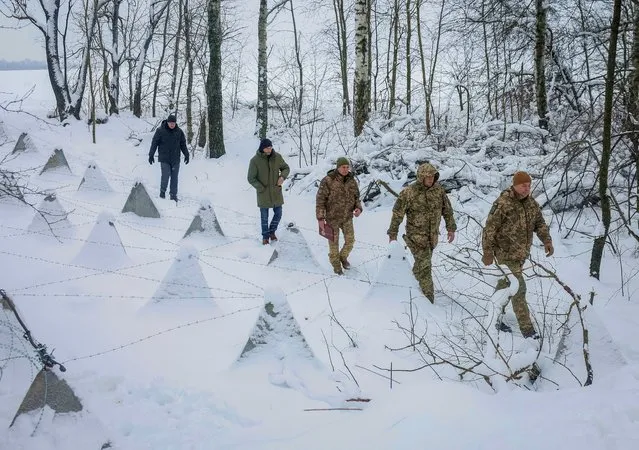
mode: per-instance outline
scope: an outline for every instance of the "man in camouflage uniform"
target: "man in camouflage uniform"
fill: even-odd
[[[493,204],[487,219],[482,238],[483,256],[482,260],[485,265],[491,265],[496,259],[498,264],[506,266],[512,273],[518,281],[519,285],[517,292],[512,298],[512,304],[521,333],[525,337],[539,338],[532,323],[526,299],[526,286],[522,271],[524,262],[529,257],[534,231],[545,247],[546,256],[551,256],[554,251],[550,234],[537,201],[530,196],[531,188],[531,177],[525,172],[514,173],[512,186],[504,191]],[[507,278],[498,283],[496,290],[506,288],[510,284]],[[500,331],[511,332],[510,327],[500,322],[496,325]]]
[[[444,218],[448,236],[448,242],[451,243],[455,238],[456,225],[451,204],[443,187],[438,183],[439,173],[433,165],[427,163],[419,166],[417,173],[417,181],[402,190],[394,206],[391,222],[387,232],[390,241],[396,241],[399,227],[406,214],[406,233],[403,237],[415,260],[412,270],[425,296],[434,304],[434,289],[432,277],[432,253],[439,240],[439,230],[442,217]]]
[[[344,157],[339,157],[336,163],[336,169],[330,170],[322,180],[316,196],[316,216],[320,229],[324,231],[325,224],[329,224],[334,232],[334,240],[329,242],[329,259],[335,273],[339,275],[343,274],[342,268],[347,269],[351,268],[348,257],[354,246],[355,238],[352,218],[361,215],[362,207],[359,197],[359,190],[357,182],[351,173],[349,160]],[[344,235],[344,245],[340,251],[339,247],[339,233],[340,229]]]

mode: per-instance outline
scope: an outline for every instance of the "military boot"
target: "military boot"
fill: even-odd
[[[351,265],[346,258],[341,258],[340,260],[343,267],[343,268],[347,270],[350,269]]]

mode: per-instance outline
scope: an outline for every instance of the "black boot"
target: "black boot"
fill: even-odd
[[[165,199],[166,195],[165,197],[165,192],[160,192],[160,198]]]
[[[501,321],[498,321],[495,326],[497,330],[503,332],[512,333],[512,331],[511,327]]]

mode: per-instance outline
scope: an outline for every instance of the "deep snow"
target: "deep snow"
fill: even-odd
[[[53,416],[51,409],[21,416],[10,430],[9,425],[36,372],[31,351],[8,311],[0,310],[0,430],[0,449],[45,449],[98,448],[107,441],[117,449],[412,449],[433,447],[451,449],[634,449],[639,445],[639,280],[626,275],[622,293],[619,266],[636,273],[637,257],[629,250],[619,259],[607,254],[601,283],[586,276],[591,242],[583,237],[562,238],[553,222],[556,255],[546,261],[537,242],[532,257],[550,266],[586,300],[592,288],[597,292],[595,304],[587,310],[595,383],[583,389],[567,369],[551,363],[559,337],[549,334],[540,361],[546,380],[520,387],[497,382],[494,390],[480,380],[459,381],[458,372],[448,368],[401,372],[425,364],[416,351],[390,351],[411,343],[398,325],[408,326],[412,306],[417,327],[432,345],[441,337],[473,332],[475,325],[460,326],[464,314],[457,301],[481,314],[491,304],[464,300],[464,295],[488,298],[497,274],[489,271],[481,281],[448,257],[454,257],[475,268],[480,256],[466,250],[477,246],[480,231],[465,218],[467,214],[482,222],[499,189],[493,188],[483,195],[472,185],[450,194],[461,229],[453,245],[442,240],[435,253],[436,305],[430,305],[420,294],[410,271],[410,257],[400,245],[388,245],[391,197],[355,220],[357,242],[351,260],[353,267],[344,277],[334,276],[328,262],[326,242],[316,232],[313,189],[287,193],[278,245],[262,247],[254,190],[246,181],[247,164],[258,145],[251,133],[253,117],[250,110],[227,122],[227,155],[216,161],[198,155],[180,169],[180,203],[158,199],[159,167],[146,162],[153,124],[123,114],[98,127],[98,143],[91,145],[89,129],[78,121],[64,127],[23,114],[4,114],[0,119],[8,140],[0,149],[4,157],[22,132],[28,132],[34,148],[4,162],[4,167],[27,170],[25,179],[37,190],[53,190],[69,222],[55,238],[48,229],[30,227],[36,212],[12,201],[0,201],[0,286],[13,298],[34,336],[49,347],[68,370],[63,376],[81,399],[86,410],[78,414]],[[257,358],[239,358],[264,308],[265,298],[287,304],[308,347],[290,342],[287,330],[278,334],[278,341]],[[42,116],[48,103],[46,72],[0,72],[0,84],[15,86],[16,93],[37,76],[37,90],[24,108]],[[529,298],[538,318],[544,309],[564,312],[570,299],[548,279],[534,278],[529,284]],[[135,182],[142,180],[161,214],[160,220],[120,212]],[[202,204],[211,204],[225,236],[184,235]],[[565,363],[583,383],[579,335],[571,334]],[[97,165],[111,188],[77,190],[88,166]],[[63,148],[72,172],[56,171],[38,175],[54,148]],[[291,143],[274,141],[285,158],[292,150]],[[318,165],[318,173],[330,167],[331,159]],[[452,168],[442,167],[442,177],[452,176]],[[143,139],[140,144],[128,138],[132,133]],[[386,370],[393,365],[392,387]],[[27,194],[38,205],[42,197]],[[299,233],[283,229],[290,223]]]

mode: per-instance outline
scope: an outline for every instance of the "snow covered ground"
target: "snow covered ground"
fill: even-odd
[[[476,252],[480,229],[468,216],[482,223],[498,191],[468,186],[451,194],[460,230],[454,244],[440,243],[435,253],[436,305],[422,298],[410,270],[411,259],[401,245],[389,246],[386,234],[392,203],[390,197],[355,220],[357,242],[351,260],[353,267],[343,278],[334,275],[328,262],[326,242],[316,233],[314,191],[286,192],[279,244],[262,247],[254,189],[246,182],[247,164],[259,144],[252,134],[253,111],[238,115],[225,128],[227,155],[215,161],[198,156],[180,170],[180,203],[159,199],[159,167],[146,162],[153,122],[123,114],[98,127],[96,144],[92,144],[86,123],[72,121],[67,128],[42,119],[51,103],[45,72],[0,72],[0,84],[20,93],[37,81],[35,93],[22,107],[35,115],[2,113],[0,123],[8,140],[0,149],[0,158],[10,154],[21,132],[29,133],[29,148],[3,161],[3,169],[20,170],[32,189],[55,193],[55,207],[69,214],[54,224],[55,238],[30,207],[0,199],[0,287],[10,295],[35,338],[49,347],[68,370],[62,376],[84,404],[83,412],[54,415],[49,406],[21,416],[8,428],[39,367],[13,316],[4,308],[0,313],[0,449],[184,449],[633,449],[639,446],[639,286],[637,254],[628,249],[621,257],[606,254],[601,283],[587,276],[591,241],[580,236],[563,239],[553,220],[556,255],[547,260],[536,242],[532,258],[551,268],[585,300],[596,290],[595,304],[586,310],[595,383],[586,388],[579,332],[569,334],[559,364],[552,364],[561,335],[559,323],[571,300],[551,279],[535,277],[529,282],[529,298],[536,317],[548,331],[538,360],[543,377],[533,384],[526,380],[509,384],[495,374],[492,387],[475,375],[461,378],[454,367],[439,365],[408,372],[431,361],[420,344],[412,351],[408,328],[444,353],[464,341],[470,354],[482,353],[488,363],[498,359],[483,342],[472,344],[485,322],[493,320],[491,297],[496,272],[477,277],[481,256]],[[145,218],[121,211],[134,184],[142,181],[162,217]],[[205,231],[184,236],[197,213],[206,214],[210,205],[224,235],[203,219]],[[39,173],[55,148],[63,149],[70,168]],[[517,337],[497,336],[510,358],[526,354]],[[293,147],[274,138],[274,147],[286,157]],[[44,198],[25,192],[27,199],[39,204]],[[318,173],[331,167],[330,159],[316,167]],[[632,249],[632,242],[621,237],[621,248]],[[251,351],[247,341],[267,343]],[[278,314],[268,315],[267,301]]]

